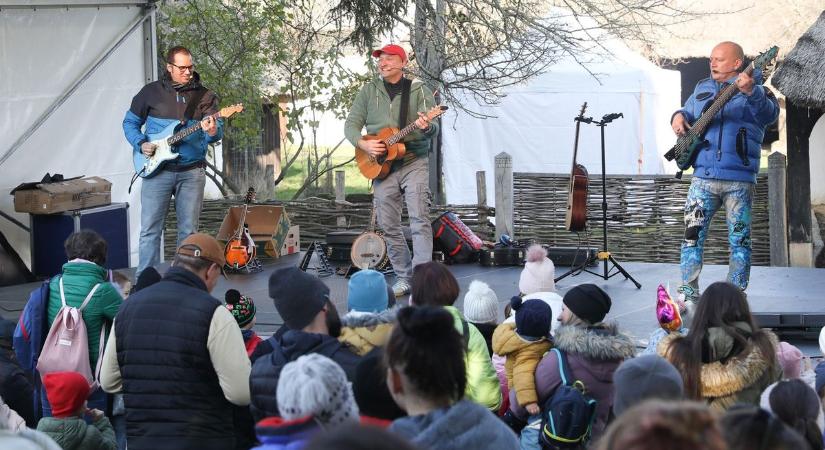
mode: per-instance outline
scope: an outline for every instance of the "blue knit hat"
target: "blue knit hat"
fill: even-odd
[[[516,296],[511,299],[511,308],[515,311],[516,331],[520,336],[529,339],[536,339],[546,337],[550,334],[552,323],[552,309],[547,303],[541,300],[534,299],[522,300],[521,297]]]
[[[348,310],[353,311],[369,313],[377,313],[388,309],[387,285],[384,275],[374,270],[369,269],[365,269],[357,272],[351,276],[348,285]]]

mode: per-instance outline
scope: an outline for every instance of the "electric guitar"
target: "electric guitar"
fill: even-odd
[[[232,237],[227,243],[224,250],[226,265],[228,268],[238,270],[246,267],[256,256],[256,246],[250,235],[248,227],[245,221],[249,204],[255,200],[255,191],[253,187],[250,187],[244,199],[244,204],[242,213],[238,227]]]
[[[682,172],[693,165],[701,148],[708,144],[703,135],[714,118],[731,98],[739,92],[737,86],[733,83],[724,88],[710,105],[691,126],[688,132],[678,138],[676,145],[663,156],[669,161],[675,160],[680,171],[676,174],[676,178],[681,178]],[[778,47],[774,46],[758,56],[743,72],[750,76],[757,67],[763,71],[763,81],[769,77],[768,68],[775,61],[778,51]]]
[[[582,231],[586,228],[587,215],[588,182],[588,173],[586,169],[583,165],[577,163],[577,155],[580,125],[587,106],[586,102],[582,105],[580,113],[576,118],[576,127],[574,143],[574,152],[569,187],[567,207],[565,220],[566,230],[575,232]]]
[[[150,178],[158,173],[165,163],[179,157],[177,146],[183,139],[201,130],[200,122],[186,128],[179,122],[174,122],[156,134],[147,134],[149,142],[157,146],[154,153],[151,157],[145,156],[139,148],[133,152],[133,161],[136,175],[145,178]],[[237,104],[220,109],[217,113],[215,113],[203,118],[212,117],[216,120],[223,118],[228,118],[237,113],[243,111],[243,104]]]
[[[389,174],[393,161],[404,157],[406,150],[405,144],[401,142],[402,139],[417,128],[414,121],[401,130],[391,127],[387,127],[380,130],[375,134],[369,134],[362,136],[362,139],[369,140],[379,140],[384,143],[387,151],[382,155],[378,157],[372,157],[365,151],[356,147],[356,152],[355,156],[359,169],[364,176],[369,179],[383,179]],[[438,104],[424,115],[430,120],[436,118],[444,113],[449,107]]]

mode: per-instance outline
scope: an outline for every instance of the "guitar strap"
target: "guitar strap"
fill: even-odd
[[[182,120],[186,122],[193,119],[194,117],[195,110],[203,97],[208,90],[204,88],[198,88],[195,92],[191,98],[190,98]]]
[[[400,129],[404,128],[407,124],[409,104],[410,98],[411,87],[412,81],[407,78],[402,78],[402,87],[400,107],[400,112],[399,116],[398,127]]]

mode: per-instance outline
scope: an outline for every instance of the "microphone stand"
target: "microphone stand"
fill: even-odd
[[[557,282],[575,272],[577,273],[583,271],[598,276],[603,279],[606,280],[620,273],[627,279],[631,280],[639,290],[642,285],[632,277],[619,263],[612,255],[608,249],[607,228],[606,172],[605,127],[614,120],[623,117],[623,113],[613,113],[605,115],[599,122],[590,118],[575,118],[581,122],[594,124],[600,128],[601,144],[602,178],[602,219],[603,245],[601,250],[597,254],[595,259],[603,261],[603,274],[592,271],[586,268],[595,260],[592,257],[587,259],[579,266],[571,269],[566,273],[556,278],[553,282]],[[610,263],[614,267],[609,267]]]

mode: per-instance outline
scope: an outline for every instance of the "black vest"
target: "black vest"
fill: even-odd
[[[136,293],[123,303],[115,322],[118,364],[122,378],[127,426],[127,442],[130,450],[200,449],[233,449],[234,442],[231,405],[224,397],[207,348],[207,340],[212,317],[220,302],[209,295],[204,284],[197,276],[183,269],[171,268],[163,280]]]

